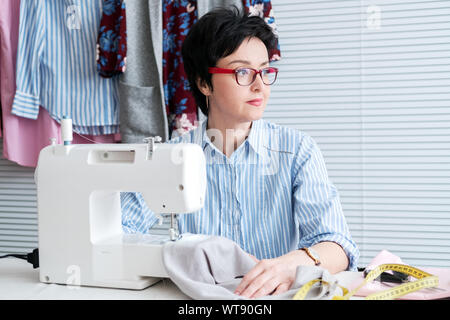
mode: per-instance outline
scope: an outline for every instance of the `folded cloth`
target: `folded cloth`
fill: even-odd
[[[194,299],[232,300],[248,298],[234,294],[234,291],[242,280],[242,277],[256,265],[255,261],[233,241],[224,237],[217,236],[186,234],[182,234],[182,239],[178,241],[169,241],[164,244],[162,252],[164,265],[169,276],[182,292]],[[296,271],[296,278],[289,290],[279,295],[269,295],[259,298],[264,300],[273,299],[291,299],[303,285],[314,279],[320,279],[330,285],[320,285],[311,289],[305,299],[319,299],[323,300],[330,299],[336,294],[342,295],[341,289],[338,285],[337,279],[325,269],[315,266],[299,266]]]

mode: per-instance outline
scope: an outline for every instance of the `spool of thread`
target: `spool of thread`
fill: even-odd
[[[72,140],[73,140],[72,123],[72,120],[66,116],[65,115],[61,121],[61,141],[62,139],[64,145],[70,145]]]

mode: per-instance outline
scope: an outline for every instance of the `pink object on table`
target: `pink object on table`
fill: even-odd
[[[450,297],[450,269],[427,267],[419,267],[413,266],[419,269],[426,272],[439,277],[439,284],[438,289],[434,288],[421,289],[421,290],[413,292],[398,298],[400,300],[423,300],[440,299]],[[365,269],[372,270],[382,264],[406,264],[402,262],[401,258],[383,249],[369,264]],[[355,294],[355,296],[360,296],[364,297],[371,294],[391,289],[399,284],[386,285],[378,281],[373,281],[360,288]],[[348,288],[351,291],[360,285],[364,280],[364,275],[361,273],[360,277],[355,280]]]

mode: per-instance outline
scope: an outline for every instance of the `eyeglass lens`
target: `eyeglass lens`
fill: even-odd
[[[236,79],[238,83],[238,84],[246,86],[251,84],[255,81],[256,77],[256,71],[252,69],[246,68],[241,68],[236,71]],[[274,69],[270,68],[266,68],[261,71],[260,75],[264,84],[269,85],[273,84],[274,83],[276,79],[277,73]]]

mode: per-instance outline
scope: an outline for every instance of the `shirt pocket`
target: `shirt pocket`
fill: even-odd
[[[159,87],[148,86],[144,87],[131,85],[120,81],[119,86],[118,94],[120,106],[120,130],[123,143],[142,143],[143,139],[150,136],[161,136],[165,142],[167,139],[167,118],[163,104]]]

